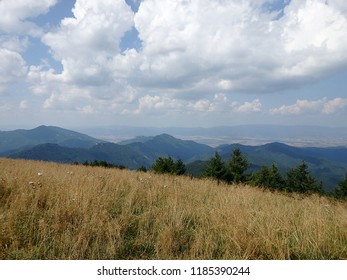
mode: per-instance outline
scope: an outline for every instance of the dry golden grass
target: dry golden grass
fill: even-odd
[[[218,185],[212,181],[159,175],[122,170],[96,168],[17,160],[0,159],[0,259],[347,259],[347,203],[323,197],[315,196],[286,195],[262,190],[247,186],[238,186]]]

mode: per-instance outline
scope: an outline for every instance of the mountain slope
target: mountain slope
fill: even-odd
[[[41,144],[29,149],[17,152],[12,153],[8,155],[8,158],[19,159],[37,160],[44,161],[49,161],[63,163],[71,163],[75,161],[80,162],[87,160],[93,160],[93,157],[89,153],[87,149],[79,148],[75,148],[63,147],[56,144],[46,143],[48,144]]]
[[[209,146],[202,144],[197,143],[193,141],[187,140],[181,140],[167,134],[162,134],[154,137],[140,138],[142,140],[138,142],[131,142],[128,144],[126,146],[140,153],[148,158],[154,162],[158,157],[165,157],[170,156],[174,158],[180,159],[186,162],[191,161],[195,159],[200,158],[204,156],[213,154],[214,149]]]
[[[8,158],[38,160],[65,163],[79,162],[99,160],[103,160],[118,165],[123,165],[131,169],[135,169],[141,166],[149,167],[151,163],[144,157],[140,154],[126,147],[110,143],[100,143],[88,149],[80,148],[63,147],[56,144],[41,144],[26,150],[13,153],[7,156]]]
[[[136,169],[142,166],[150,167],[158,157],[166,157],[170,156],[175,159],[180,159],[187,164],[188,172],[198,176],[209,158],[211,158],[217,150],[224,160],[228,161],[234,148],[239,147],[246,156],[251,165],[248,172],[253,172],[259,170],[263,164],[268,166],[275,162],[283,175],[291,168],[296,167],[303,159],[308,164],[312,173],[318,180],[323,182],[327,190],[334,188],[337,182],[343,179],[347,170],[347,148],[343,147],[325,148],[319,148],[295,147],[277,142],[258,146],[248,146],[236,144],[224,145],[215,148],[188,140],[181,140],[167,134],[163,134],[156,136],[135,138],[123,143],[123,145],[104,142],[86,135],[56,127],[41,126],[32,130],[18,130],[10,132],[0,132],[0,149],[7,149],[6,153],[0,153],[0,156],[28,159],[51,161],[70,163],[74,161],[83,162],[83,161],[104,160],[117,165],[124,165],[131,169]]]
[[[22,129],[11,131],[0,131],[0,153],[4,154],[5,153],[10,151],[19,150],[35,146],[41,144],[49,143],[56,144],[67,147],[80,148],[90,148],[96,144],[104,141],[93,138],[84,134],[61,128],[52,126],[40,126],[30,130],[26,130]]]

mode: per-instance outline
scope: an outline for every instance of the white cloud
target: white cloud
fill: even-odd
[[[232,107],[234,112],[243,113],[252,113],[261,112],[262,110],[262,105],[259,99],[256,99],[251,102],[246,102],[241,105],[238,104],[238,102],[233,102]]]
[[[57,0],[24,0],[20,1],[8,0],[0,0],[0,31],[7,33],[28,34],[35,36],[40,36],[42,32],[41,28],[31,21],[30,22],[30,18],[34,18],[39,15],[44,14],[48,12],[50,7],[54,6],[57,2]]]
[[[23,1],[1,0],[0,5],[0,61],[1,65],[0,72],[0,93],[9,92],[10,87],[20,81],[24,82],[27,74],[27,66],[21,54],[26,50],[29,44],[29,40],[28,36],[40,36],[42,32],[41,28],[32,22],[31,23],[30,19],[47,12],[51,6],[55,5],[56,0],[27,0]]]
[[[26,76],[27,68],[23,59],[20,54],[6,49],[0,48],[0,60],[1,64],[0,71],[0,93],[5,93],[8,87],[17,81],[22,79]]]
[[[138,13],[134,14],[124,0],[107,0],[99,1],[77,0],[73,12],[73,17],[64,19],[58,28],[49,32],[42,37],[42,41],[49,47],[54,58],[62,64],[63,69],[60,74],[51,67],[43,66],[31,66],[28,76],[34,94],[47,96],[44,105],[46,109],[64,109],[85,112],[109,111],[126,114],[146,114],[180,110],[215,113],[222,112],[241,113],[262,112],[262,104],[259,99],[242,103],[231,101],[232,94],[246,92],[254,94],[296,88],[324,78],[341,69],[347,69],[347,1],[335,0],[293,0],[289,2],[280,18],[275,15],[279,12],[267,12],[263,5],[268,1],[204,0],[198,1],[176,0],[148,0],[141,2]],[[298,114],[309,111],[333,112],[341,107],[341,101],[332,102],[300,100],[295,104],[272,109],[271,114]],[[120,54],[119,45],[125,33],[134,27],[138,30],[142,46],[139,50],[129,49]],[[41,9],[41,13],[56,1],[47,0]]]
[[[254,113],[261,112],[262,105],[259,99],[256,99],[250,102],[246,102],[242,104],[230,101],[225,94],[220,93],[215,95],[210,99],[205,98],[193,102],[188,100],[179,99],[156,95],[157,96],[146,95],[138,99],[138,108],[134,110],[123,110],[123,114],[166,114],[175,111],[183,114],[198,113],[210,114],[221,113],[231,114],[240,113]]]
[[[304,99],[297,100],[295,104],[289,105],[282,105],[281,107],[270,110],[270,113],[276,115],[276,114],[283,115],[298,115],[310,113],[314,113],[333,114],[339,110],[347,107],[347,98],[337,98],[330,100],[327,98],[316,100],[302,100]]]
[[[210,105],[211,104],[209,100],[205,99],[201,99],[203,100],[198,100],[198,101],[190,105],[189,107],[195,111],[198,111],[205,112],[209,111]]]
[[[181,109],[183,105],[182,101],[176,99],[172,99],[168,97],[154,96],[147,95],[142,97],[138,100],[139,104],[139,108],[134,111],[135,114],[147,113],[152,114],[156,114],[159,112],[164,113],[168,111]]]
[[[11,36],[5,35],[0,36],[0,47],[14,52],[21,53],[27,49],[29,42],[28,37]]]
[[[278,20],[273,20],[273,14],[265,13],[261,6],[267,1],[193,1],[173,0],[169,1],[147,0],[141,4],[139,11],[135,16],[135,24],[143,44],[143,50],[140,55],[141,61],[139,67],[141,71],[136,73],[139,80],[146,79],[142,85],[176,89],[178,84],[183,86],[183,90],[192,88],[203,80],[207,80],[211,91],[217,89],[233,91],[265,92],[288,88],[311,82],[316,79],[329,75],[332,70],[347,66],[347,21],[345,15],[334,5],[322,0],[312,1],[292,0],[285,10],[283,17]]]
[[[347,98],[337,98],[330,100],[326,100],[326,102],[324,103],[322,112],[325,114],[333,114],[342,109],[346,107],[347,107]]]
[[[47,33],[43,38],[43,42],[48,45],[51,49],[55,58],[62,63],[64,69],[62,74],[66,82],[82,85],[104,85],[113,81],[113,65],[115,57],[119,54],[119,43],[125,32],[133,27],[133,14],[130,8],[121,0],[107,0],[99,1],[77,0],[73,10],[74,18],[66,18],[62,20],[60,27],[57,31]]]

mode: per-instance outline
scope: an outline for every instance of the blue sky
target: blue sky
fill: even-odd
[[[0,129],[27,128],[43,124],[67,127],[82,127],[111,125],[208,127],[225,125],[262,124],[346,126],[347,114],[347,1],[335,0],[247,0],[243,1],[201,0],[101,0],[97,1],[81,0],[31,0],[23,1],[1,0],[0,6],[0,46]]]

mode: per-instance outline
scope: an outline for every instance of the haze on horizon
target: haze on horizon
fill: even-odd
[[[101,0],[97,1],[79,0],[31,0],[23,1],[1,0],[0,5],[0,81],[0,129],[31,128],[42,124],[66,127],[78,127],[120,125],[156,127],[208,127],[228,125],[257,124],[346,126],[347,110],[347,1],[337,0],[229,0]]]

